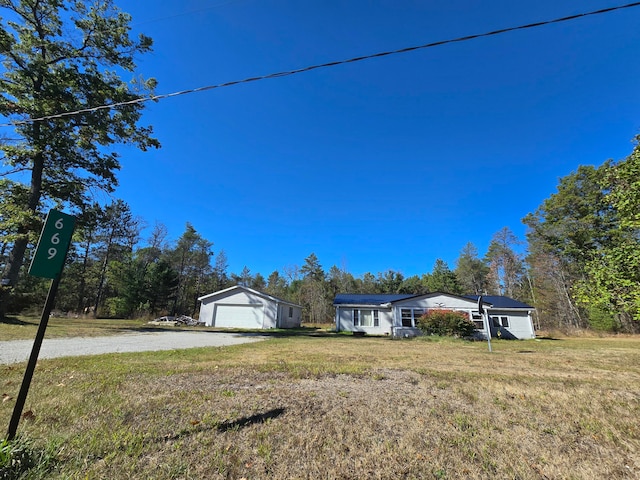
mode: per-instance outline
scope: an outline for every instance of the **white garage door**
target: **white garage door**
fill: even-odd
[[[254,328],[262,328],[263,322],[263,305],[216,305],[215,318],[214,326],[219,327],[246,328],[256,329]]]

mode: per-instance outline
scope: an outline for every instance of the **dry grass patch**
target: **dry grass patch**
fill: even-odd
[[[67,318],[49,318],[46,334],[46,338],[83,337],[90,337],[112,335],[134,331],[142,331],[150,328],[143,320],[118,320]],[[20,316],[8,318],[4,321],[0,321],[0,341],[19,340],[34,340],[40,321],[40,317],[28,317]]]
[[[487,353],[485,344],[423,339],[410,341],[338,336],[331,338],[293,337],[225,348],[115,355],[40,362],[27,405],[35,417],[21,424],[22,433],[44,444],[59,444],[57,469],[45,478],[245,478],[249,479],[272,478],[383,478],[522,478],[638,478],[640,474],[640,348],[640,339],[589,339],[531,342],[494,342],[494,354]],[[17,390],[23,368],[1,367],[4,391]],[[8,421],[10,409],[6,401],[0,408],[0,421]]]

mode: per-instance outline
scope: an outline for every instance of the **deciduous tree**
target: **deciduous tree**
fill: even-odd
[[[586,327],[589,321],[589,309],[577,301],[575,288],[578,282],[590,281],[586,266],[599,257],[601,249],[610,244],[618,224],[616,213],[607,197],[606,179],[611,168],[611,161],[599,167],[581,166],[574,172],[560,179],[557,191],[544,201],[535,212],[526,216],[523,221],[527,226],[528,254],[527,258],[533,289],[543,326]]]
[[[575,290],[578,299],[590,309],[591,314],[595,308],[597,314],[591,321],[603,319],[602,313],[607,313],[609,318],[616,321],[610,325],[614,329],[629,332],[640,332],[640,148],[637,143],[632,153],[624,160],[616,164],[608,164],[600,184],[605,195],[606,215],[602,215],[608,222],[603,225],[607,228],[599,234],[607,241],[601,241],[597,249],[585,263],[585,278],[578,281]]]
[[[500,295],[516,298],[521,297],[523,282],[523,278],[524,268],[522,259],[514,249],[521,243],[518,239],[508,227],[504,227],[494,235],[489,245],[488,250],[485,256],[485,261],[489,267],[489,272],[488,276],[489,284],[489,294]]]

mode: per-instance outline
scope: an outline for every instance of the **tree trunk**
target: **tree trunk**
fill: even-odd
[[[98,288],[96,296],[95,304],[93,314],[93,318],[97,318],[97,314],[99,306],[103,291],[109,259],[109,255],[111,250],[111,245],[113,241],[113,228],[111,234],[108,240],[107,247],[104,260],[101,271]]]
[[[83,257],[82,270],[80,281],[78,289],[77,304],[77,312],[83,313],[85,308],[88,307],[85,297],[86,285],[86,277],[89,260],[90,247],[92,242],[92,237],[93,236],[89,235]]]
[[[4,320],[7,310],[7,304],[13,287],[16,285],[23,262],[28,242],[29,225],[23,225],[18,229],[17,238],[13,245],[6,265],[2,276],[3,284],[0,288],[0,320]],[[42,152],[38,152],[33,159],[33,166],[31,170],[31,177],[30,192],[26,210],[31,214],[35,214],[41,198],[42,186],[42,179],[44,164],[44,157]],[[34,137],[38,139],[40,128],[37,122],[33,125],[34,133]]]

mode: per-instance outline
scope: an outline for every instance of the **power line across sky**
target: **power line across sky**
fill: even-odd
[[[511,27],[507,27],[482,33],[469,35],[392,50],[380,52],[329,62],[312,65],[306,67],[246,78],[213,85],[209,85],[165,94],[147,96],[124,102],[95,106],[73,111],[39,117],[13,121],[9,123],[0,124],[0,127],[5,127],[67,117],[101,110],[153,101],[157,101],[180,96],[223,88],[241,84],[282,77],[308,72],[319,69],[326,68],[404,53],[487,37],[571,21],[592,16],[628,9],[640,6],[640,2],[633,2],[627,4],[604,8],[543,21],[534,22]]]
[[[143,33],[153,39],[153,51],[136,58],[136,74],[158,80],[167,94],[137,98],[135,102],[149,102],[141,122],[151,128],[163,147],[142,152],[130,145],[113,146],[121,164],[114,198],[125,200],[147,225],[143,239],[156,222],[167,226],[168,240],[177,240],[188,223],[227,255],[230,272],[239,273],[245,266],[255,274],[290,270],[314,252],[326,270],[335,264],[357,275],[394,270],[407,276],[429,272],[438,257],[452,266],[466,242],[474,243],[482,257],[494,233],[507,226],[522,240],[527,232],[521,220],[554,192],[560,179],[581,165],[625,158],[640,124],[640,64],[634,61],[640,41],[638,0],[591,0],[514,2],[510,0],[450,0],[446,2],[367,2],[272,0],[213,1],[207,0],[156,0],[151,8],[138,0],[115,0],[120,9],[132,15],[132,34]],[[28,119],[13,115],[3,118],[5,137],[13,137],[8,128]],[[251,82],[246,88],[226,88],[215,95],[191,94]],[[222,83],[211,79],[244,79]],[[257,77],[256,72],[277,72]]]

